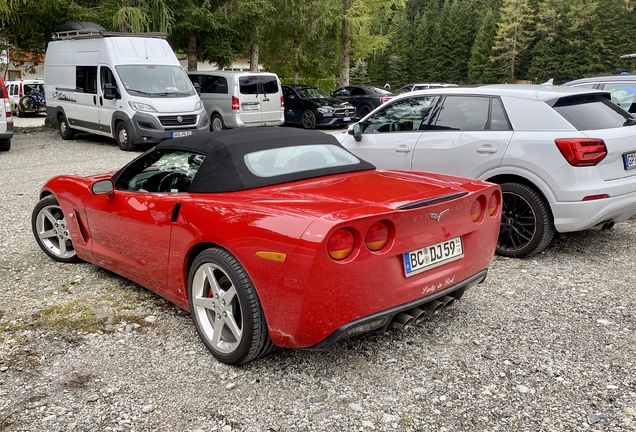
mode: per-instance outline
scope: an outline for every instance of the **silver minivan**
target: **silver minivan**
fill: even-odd
[[[281,86],[278,76],[274,73],[254,72],[219,71],[199,71],[187,73],[200,94],[200,97],[210,120],[210,130],[216,131],[228,128],[238,128],[258,126],[275,126],[284,124],[284,101]]]

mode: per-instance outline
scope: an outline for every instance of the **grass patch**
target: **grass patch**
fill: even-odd
[[[55,331],[81,331],[90,333],[98,331],[104,320],[103,318],[99,317],[88,303],[77,300],[63,304],[55,304],[44,308],[40,310],[41,320],[44,325]]]

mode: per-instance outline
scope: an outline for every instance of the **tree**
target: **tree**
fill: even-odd
[[[483,17],[471,49],[471,53],[467,71],[468,83],[472,84],[489,83],[499,83],[502,79],[503,66],[501,61],[492,60],[492,48],[497,30],[497,21],[495,11],[488,9]]]
[[[502,60],[504,64],[504,69],[510,79],[514,81],[516,77],[516,62],[532,40],[533,35],[532,22],[534,18],[534,14],[528,4],[528,0],[504,0],[500,12],[501,19],[498,24],[497,32],[493,49],[495,53],[493,57],[494,60]]]

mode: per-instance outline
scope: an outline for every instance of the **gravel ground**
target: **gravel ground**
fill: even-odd
[[[587,430],[636,430],[635,284],[636,220],[620,223],[611,231],[560,235],[544,253],[525,261],[495,257],[486,282],[469,292],[450,309],[402,332],[394,329],[381,334],[370,334],[339,343],[325,352],[280,349],[246,366],[232,367],[217,362],[200,343],[188,314],[135,284],[89,264],[58,264],[44,256],[31,236],[30,217],[41,184],[55,174],[88,174],[116,169],[138,154],[121,152],[112,140],[87,135],[63,142],[56,132],[44,127],[27,128],[18,124],[11,151],[0,154],[0,246],[5,252],[0,255],[0,430],[15,431],[296,431],[394,430],[399,431],[564,431]]]

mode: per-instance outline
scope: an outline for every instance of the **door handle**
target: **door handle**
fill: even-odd
[[[477,152],[483,154],[493,154],[497,152],[497,148],[494,148],[490,146],[485,146],[477,149]]]
[[[395,150],[398,153],[403,154],[411,152],[412,149],[410,147],[402,146],[398,146],[400,147],[396,147]]]
[[[97,101],[96,96],[93,96],[93,101],[94,105],[97,105]]]
[[[268,102],[271,100],[268,98],[264,98],[263,100],[264,102]]]
[[[103,99],[101,95],[99,98],[100,106],[103,106]]]

